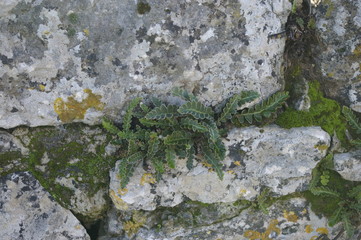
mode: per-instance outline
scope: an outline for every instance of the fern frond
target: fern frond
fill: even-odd
[[[322,174],[320,170],[317,167],[312,170],[312,178],[309,185],[309,189],[312,189],[316,187],[320,181],[320,178]]]
[[[344,208],[343,207],[339,207],[332,215],[329,219],[328,222],[329,226],[331,226],[331,227],[335,225],[342,220],[342,216],[344,212]]]
[[[288,97],[288,92],[280,92],[273,95],[266,100],[246,110],[244,110],[239,114],[236,115],[237,119],[238,119],[239,123],[243,124],[246,120],[249,124],[252,124],[254,119],[258,122],[262,121],[263,117],[268,118],[272,115],[272,113],[276,112],[278,108],[280,108],[285,102]]]
[[[157,107],[152,110],[146,114],[145,118],[147,119],[160,120],[168,118],[171,118],[176,116],[179,115],[177,111],[178,107],[174,105],[171,105],[167,106],[163,104],[159,107]]]
[[[156,107],[160,107],[162,105],[162,101],[159,99],[155,97],[151,97],[151,101],[155,108]]]
[[[147,157],[148,159],[152,159],[158,151],[159,149],[160,142],[156,133],[152,133],[150,137],[150,139],[148,145]]]
[[[356,140],[351,140],[350,143],[355,146],[357,147],[361,147],[361,140],[359,139],[354,139]]]
[[[203,133],[208,132],[208,128],[204,125],[198,122],[197,120],[189,118],[183,118],[182,120],[181,118],[180,124],[185,128],[189,130],[193,130],[191,131],[196,132]]]
[[[103,118],[102,121],[102,125],[109,133],[116,134],[120,131],[118,127],[117,127],[109,120],[105,118]]]
[[[187,150],[187,161],[186,165],[189,171],[190,170],[193,168],[193,161],[195,152],[194,145],[190,145]]]
[[[130,103],[128,107],[125,115],[123,119],[123,131],[127,132],[128,131],[130,130],[131,124],[133,113],[134,110],[141,100],[141,98],[134,98]]]
[[[361,185],[359,185],[351,189],[349,193],[348,194],[349,197],[354,198],[360,203],[361,203]]]
[[[165,149],[166,160],[167,162],[169,167],[173,169],[175,168],[175,163],[176,153],[174,149],[169,147]]]
[[[356,116],[351,109],[343,105],[342,112],[350,126],[351,126],[351,128],[355,129],[357,134],[361,134],[361,125],[358,121],[357,117]]]
[[[207,128],[208,132],[208,136],[209,138],[212,142],[216,142],[220,137],[219,130],[215,122],[212,121],[208,121],[203,123]]]
[[[233,115],[236,114],[237,110],[238,107],[244,104],[252,101],[259,97],[258,93],[254,91],[244,91],[239,94],[235,95],[229,99],[229,100],[223,109],[221,114],[219,118],[217,120],[217,125],[220,125],[221,123],[226,121],[232,118]]]
[[[181,98],[186,101],[197,101],[197,99],[192,93],[188,93],[188,91],[181,89],[177,87],[173,89],[172,94],[174,96],[180,97]]]
[[[188,102],[179,107],[178,112],[181,114],[189,114],[193,116],[194,118],[199,119],[206,119],[213,120],[213,110],[209,107],[204,106],[202,103],[195,101],[191,101],[193,102]]]
[[[209,142],[209,148],[212,149],[215,156],[219,161],[223,161],[225,157],[226,149],[221,139],[218,139],[214,142]]]
[[[155,157],[151,159],[152,165],[153,165],[156,172],[156,179],[158,182],[161,178],[161,177],[165,170],[164,169],[164,165],[161,159],[162,158],[156,157]]]
[[[176,126],[178,126],[178,121],[175,119],[171,119],[174,121],[168,121],[168,119],[162,120],[151,120],[153,119],[140,118],[139,121],[143,126],[150,127],[156,127],[164,129],[165,128],[172,128]]]
[[[319,195],[323,194],[324,195],[328,195],[336,197],[340,197],[340,194],[337,192],[327,187],[322,186],[320,187],[315,187],[310,189],[310,190],[313,194],[318,196]]]
[[[220,180],[224,180],[223,179],[224,174],[222,170],[222,165],[217,157],[215,157],[214,153],[208,147],[204,147],[202,148],[204,156],[207,162],[210,164],[217,174]]]
[[[139,105],[145,115],[146,114],[150,111],[150,108],[145,104],[141,102]]]
[[[174,131],[164,139],[164,144],[167,145],[185,145],[190,143],[192,139],[192,134],[188,132],[182,131]]]
[[[127,152],[128,156],[131,155],[135,153],[139,150],[139,146],[134,139],[132,139],[128,141]]]
[[[119,173],[121,180],[121,187],[124,188],[125,188],[130,178],[133,174],[135,168],[144,158],[144,154],[141,152],[137,152],[133,154],[122,160],[121,160],[119,168]]]
[[[348,238],[349,240],[354,234],[355,230],[353,226],[349,217],[349,214],[343,214],[342,218],[343,224],[344,227]]]

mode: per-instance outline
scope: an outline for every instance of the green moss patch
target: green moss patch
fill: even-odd
[[[300,127],[313,126],[319,126],[328,133],[332,136],[335,131],[337,136],[340,140],[343,146],[347,144],[345,132],[346,128],[346,121],[342,115],[341,110],[341,106],[335,101],[324,97],[320,89],[320,85],[317,81],[309,82],[309,90],[308,95],[311,101],[311,106],[309,111],[298,111],[292,108],[289,108],[277,118],[276,123],[280,126],[286,128]]]

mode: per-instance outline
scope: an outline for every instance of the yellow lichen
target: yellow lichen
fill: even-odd
[[[240,161],[235,161],[234,164],[238,166],[242,166],[241,165]]]
[[[324,144],[320,144],[322,145],[315,145],[314,148],[316,148],[321,151],[326,151],[328,148],[328,146]]]
[[[76,100],[73,96],[68,97],[67,101],[65,101],[61,98],[57,98],[54,102],[54,111],[58,114],[59,118],[62,122],[70,122],[77,119],[84,119],[85,114],[87,110],[91,108],[95,108],[97,110],[102,110],[104,106],[104,104],[100,101],[101,97],[100,95],[93,94],[91,89],[84,89],[84,93],[88,94],[87,95],[85,99],[84,99],[80,102]]]
[[[144,185],[148,183],[152,183],[152,184],[156,183],[156,180],[151,173],[147,173],[143,174],[141,178],[140,185],[144,186]]]
[[[317,228],[316,231],[317,232],[321,234],[329,235],[328,234],[328,229],[324,227],[319,227],[321,228]]]
[[[118,191],[117,191],[119,195],[125,195],[128,191],[128,189],[126,188],[121,188],[123,189],[118,189]]]
[[[305,228],[305,232],[308,233],[314,232],[312,231],[314,230],[311,225],[306,225]]]
[[[245,189],[241,189],[240,191],[240,195],[245,195],[247,192],[247,190]]]
[[[204,167],[211,168],[212,166],[212,165],[206,162],[202,162],[202,164]]]
[[[129,221],[125,221],[123,224],[123,228],[129,237],[133,236],[135,234],[140,230],[138,229],[144,225],[146,221],[146,217],[144,216],[139,212],[134,212],[132,218],[133,219]]]
[[[281,232],[281,229],[277,227],[278,221],[279,220],[273,219],[272,219],[269,224],[269,225],[264,233],[261,233],[257,231],[251,230],[246,230],[243,236],[249,239],[254,240],[258,239],[265,240],[270,240],[269,236],[273,233],[276,233],[278,236]]]
[[[110,193],[109,194],[116,208],[120,210],[126,210],[128,209],[128,205],[118,196],[117,195],[114,191],[115,190],[110,190]]]
[[[297,222],[298,220],[298,218],[296,214],[294,214],[296,213],[292,211],[288,212],[285,210],[283,212],[284,218],[285,218],[289,221],[293,222]]]
[[[231,174],[235,174],[234,170],[228,170],[227,173]]]
[[[248,230],[246,231],[245,232],[243,236],[249,239],[253,240],[260,239],[261,237],[261,233],[257,232],[259,231]]]
[[[89,37],[90,31],[88,29],[84,29],[83,31],[87,37],[88,35]]]
[[[358,44],[355,48],[353,52],[353,54],[357,56],[361,56],[361,44]]]
[[[38,85],[40,91],[45,91],[45,85],[41,84]]]

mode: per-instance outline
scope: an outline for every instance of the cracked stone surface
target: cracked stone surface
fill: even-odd
[[[145,172],[142,166],[137,167],[133,176],[125,189],[120,189],[120,180],[117,174],[119,170],[119,160],[110,174],[111,179],[110,186],[110,195],[115,206],[120,210],[153,210],[160,206],[172,207],[182,202],[185,198],[205,203],[234,202],[239,199],[254,200],[259,194],[262,187],[267,187],[277,195],[286,195],[294,192],[306,190],[308,183],[311,179],[311,171],[325,155],[330,143],[330,136],[319,127],[295,128],[287,130],[274,125],[261,128],[253,127],[233,129],[224,140],[227,151],[227,156],[223,163],[225,173],[223,181],[219,180],[215,172],[211,171],[199,160],[191,171],[187,169],[185,160],[179,159],[176,165],[176,169],[164,174],[162,180],[154,184],[144,180],[150,174]]]
[[[345,179],[352,181],[361,181],[361,174],[360,176],[361,168],[361,150],[357,150],[359,151],[354,151],[345,153],[335,154],[334,157],[334,167],[337,172]]]
[[[242,90],[256,90],[264,98],[281,89],[283,85],[281,70],[285,39],[268,39],[269,34],[278,32],[284,28],[291,6],[289,0],[271,0],[251,2],[244,0],[211,1],[207,0],[185,1],[147,1],[149,9],[143,10],[132,0],[119,1],[113,0],[100,1],[86,0],[66,2],[62,1],[7,0],[0,3],[0,100],[3,104],[0,110],[0,128],[11,128],[21,125],[33,126],[56,125],[66,122],[80,121],[89,124],[99,123],[102,116],[106,115],[119,121],[123,105],[135,96],[157,95],[163,98],[176,86],[184,88],[198,95],[203,102],[213,105]]]
[[[51,198],[50,194],[46,192],[36,179],[29,172],[18,172],[0,178],[0,226],[1,224],[0,235],[0,239],[57,239],[61,240],[69,239],[86,240],[90,239],[85,229],[81,224],[69,210],[63,208]]]
[[[344,104],[351,107],[354,111],[361,112],[361,40],[359,36],[361,35],[361,1],[326,0],[328,1],[322,1],[316,9],[316,27],[320,38],[321,46],[319,53],[315,55],[317,63],[321,69],[323,76],[323,83],[326,95],[327,96],[338,100]]]

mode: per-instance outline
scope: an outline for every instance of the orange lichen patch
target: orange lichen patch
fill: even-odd
[[[110,190],[110,193],[109,194],[116,208],[120,210],[126,210],[128,209],[128,205],[118,196],[117,195],[114,191],[115,190]]]
[[[126,188],[121,188],[123,189],[118,189],[118,191],[117,191],[119,195],[125,195],[128,191],[128,189]]]
[[[240,161],[235,161],[234,164],[238,166],[242,166],[241,165]]]
[[[327,234],[329,233],[327,228],[321,227],[319,228],[317,228],[316,231],[317,232],[321,234],[329,235]]]
[[[361,44],[360,44],[356,46],[353,52],[354,55],[359,56],[361,55]]]
[[[259,231],[248,230],[246,231],[245,232],[243,236],[249,239],[253,240],[260,239],[261,237],[261,233],[257,232]]]
[[[296,214],[292,211],[288,212],[285,210],[283,211],[284,219],[285,217],[288,221],[293,222],[297,222],[298,220],[298,218]]]
[[[61,121],[64,122],[70,122],[77,119],[84,119],[84,116],[87,110],[91,108],[95,108],[97,110],[101,110],[104,108],[104,104],[100,101],[101,97],[100,95],[93,94],[91,89],[84,89],[84,93],[88,94],[87,95],[85,99],[84,99],[80,102],[76,100],[73,96],[68,97],[67,101],[65,101],[61,98],[57,98],[54,102],[54,110],[58,115]]]
[[[314,232],[312,231],[314,230],[311,225],[306,225],[305,228],[305,232],[308,233]]]
[[[246,230],[243,236],[249,239],[254,240],[258,239],[265,240],[271,240],[271,238],[269,238],[270,235],[275,232],[278,236],[281,232],[280,228],[277,227],[278,221],[279,220],[274,219],[270,221],[269,225],[264,233],[261,233],[257,231],[251,230]]]
[[[143,174],[141,178],[140,185],[144,186],[147,183],[152,183],[152,184],[156,183],[156,180],[153,175],[149,173],[144,173],[146,174]]]

